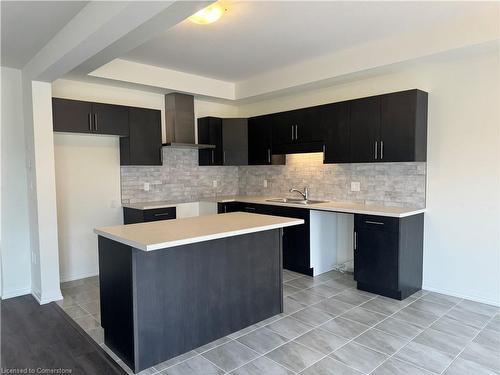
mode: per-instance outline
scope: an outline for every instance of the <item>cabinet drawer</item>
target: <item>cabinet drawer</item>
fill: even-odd
[[[368,215],[357,214],[355,217],[355,229],[370,229],[382,231],[395,232],[399,232],[399,218],[380,216]]]
[[[154,209],[144,210],[144,222],[155,221],[164,220],[175,219],[176,217],[176,208],[174,207],[170,207],[168,208],[164,208]]]

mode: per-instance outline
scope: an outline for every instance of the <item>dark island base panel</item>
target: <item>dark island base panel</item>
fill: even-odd
[[[101,301],[101,320],[105,333],[105,343],[132,369],[137,372],[184,353],[275,315],[283,312],[282,269],[282,229],[271,230],[147,252],[99,236],[99,266]]]

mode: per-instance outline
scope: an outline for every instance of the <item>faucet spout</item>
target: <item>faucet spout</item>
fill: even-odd
[[[299,190],[295,188],[291,188],[289,191],[290,193],[294,192],[298,193],[302,196],[304,200],[308,200],[309,198],[309,191],[308,187],[304,187],[304,191]]]

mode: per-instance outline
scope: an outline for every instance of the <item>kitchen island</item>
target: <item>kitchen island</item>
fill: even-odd
[[[98,234],[101,313],[101,323],[105,333],[105,344],[131,368],[137,372],[179,355],[275,315],[283,312],[282,273],[282,228],[302,224],[304,220],[239,212],[232,213],[100,228],[93,230]]]

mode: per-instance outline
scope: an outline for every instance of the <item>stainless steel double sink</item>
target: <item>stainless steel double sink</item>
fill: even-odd
[[[281,203],[285,203],[301,205],[309,205],[323,203],[327,202],[329,201],[321,200],[309,200],[311,199],[306,200],[298,198],[272,198],[270,199],[266,199],[267,202]]]

